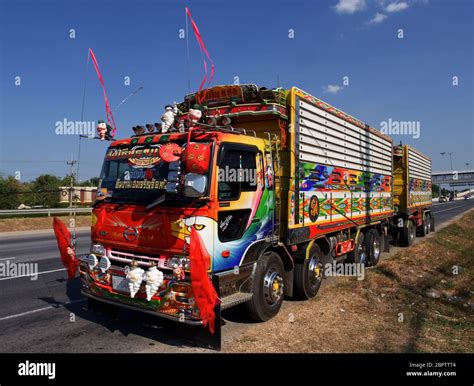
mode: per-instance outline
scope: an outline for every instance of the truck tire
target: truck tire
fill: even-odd
[[[377,229],[373,228],[366,233],[367,262],[367,266],[375,266],[379,261],[381,256],[382,248],[382,239]]]
[[[294,297],[298,299],[304,300],[315,297],[318,292],[322,282],[323,274],[322,260],[323,260],[322,252],[318,245],[313,245],[310,251],[309,257],[304,259],[305,260],[295,262],[294,279]]]
[[[424,220],[427,226],[427,230],[426,234],[429,234],[431,231],[431,217],[430,213],[427,212],[425,215]]]
[[[255,272],[250,279],[253,296],[246,304],[247,311],[249,315],[254,321],[261,322],[266,321],[277,315],[281,307],[284,296],[284,266],[278,254],[270,251],[263,254],[258,261]]]
[[[402,246],[408,247],[412,245],[416,236],[416,228],[412,220],[406,220],[403,227],[401,231],[401,240]]]
[[[347,261],[351,263],[366,264],[367,262],[367,249],[364,232],[363,234],[362,231],[359,235],[357,242],[353,251],[348,253]]]
[[[435,219],[430,213],[429,223],[430,221],[430,232],[435,232]]]
[[[429,219],[428,214],[424,214],[423,219],[422,225],[417,229],[417,235],[421,237],[425,237],[429,232],[429,227],[428,222],[429,224]]]

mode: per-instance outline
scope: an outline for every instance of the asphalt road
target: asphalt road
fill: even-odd
[[[127,310],[120,311],[118,317],[96,314],[87,310],[85,300],[80,294],[80,282],[78,278],[68,282],[66,274],[58,256],[56,241],[53,234],[51,232],[26,235],[0,235],[0,263],[15,262],[37,264],[38,276],[8,277],[0,277],[0,352],[193,352],[202,350],[191,340],[199,333],[200,329]],[[474,207],[474,200],[465,200],[433,205],[433,211],[438,225]],[[226,322],[222,330],[224,345],[226,340],[241,333],[249,322],[237,309],[226,311],[223,316]],[[89,231],[80,231],[78,235],[78,253],[85,253],[90,249]]]

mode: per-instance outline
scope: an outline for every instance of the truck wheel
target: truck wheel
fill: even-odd
[[[303,300],[315,297],[321,285],[323,275],[322,258],[322,253],[318,245],[314,245],[311,250],[308,258],[295,263],[294,293],[296,298]]]
[[[367,266],[375,266],[379,262],[381,254],[382,247],[382,240],[378,230],[373,228],[369,230],[366,234],[367,240],[366,244],[367,250]]]
[[[425,224],[426,222],[426,230],[427,230],[426,234],[429,234],[431,231],[431,217],[429,213],[426,213],[424,219]]]
[[[423,217],[423,221],[421,226],[417,229],[418,233],[417,231],[418,236],[423,237],[425,237],[429,232],[429,227],[428,222],[429,224],[428,216],[426,213]]]
[[[283,264],[279,256],[274,252],[265,252],[258,261],[256,269],[251,279],[251,286],[253,294],[252,298],[245,304],[249,315],[254,320],[260,322],[267,321],[276,315],[280,311],[284,296],[284,269]]]
[[[412,245],[416,236],[416,228],[412,221],[407,219],[404,223],[404,227],[402,229],[401,233],[401,237],[402,245],[406,247],[408,247]]]
[[[430,232],[435,232],[435,219],[434,217],[430,215],[429,221],[430,227]]]
[[[357,242],[353,251],[348,253],[348,256],[347,261],[353,263],[364,264],[364,266],[367,262],[367,250],[364,233],[360,233]]]

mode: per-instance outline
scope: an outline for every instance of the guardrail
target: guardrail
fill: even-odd
[[[42,209],[28,209],[6,210],[0,210],[0,217],[4,216],[26,215],[31,214],[47,214],[49,218],[52,214],[75,213],[73,212],[80,213],[91,213],[92,208],[46,208]]]

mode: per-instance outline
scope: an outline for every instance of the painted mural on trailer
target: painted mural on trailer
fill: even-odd
[[[361,171],[357,171],[344,168],[304,162],[300,162],[299,169],[301,174],[300,187],[299,223],[303,225],[341,219],[347,217],[354,218],[390,212],[392,208],[391,188],[392,178],[386,175]],[[290,213],[294,215],[294,205],[290,205]]]

